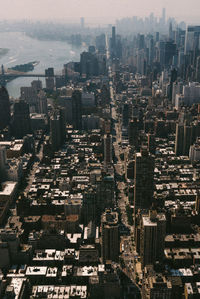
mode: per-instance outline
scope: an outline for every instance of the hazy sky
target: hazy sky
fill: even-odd
[[[78,19],[82,16],[86,18],[96,17],[98,21],[107,19],[108,22],[126,16],[134,16],[132,15],[144,16],[152,12],[158,17],[161,13],[162,7],[166,7],[167,16],[171,16],[178,17],[178,21],[183,19],[189,22],[200,22],[200,0],[0,0],[0,19],[17,19],[21,18],[36,19],[70,19],[74,18]]]

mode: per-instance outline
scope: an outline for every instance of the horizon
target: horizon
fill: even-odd
[[[111,25],[115,26],[117,22],[123,19],[130,19],[136,17],[140,19],[144,20],[150,16],[150,14],[146,16],[141,16],[137,15],[127,16],[119,18],[106,18],[84,17],[85,16],[79,17],[68,17],[64,19],[65,18],[42,18],[44,19],[32,18],[7,19],[3,19],[0,21],[5,22],[11,23],[24,22],[30,22],[34,23],[37,22],[46,23],[48,22],[62,24],[79,25],[81,21],[81,18],[84,18],[84,22],[85,26],[91,27],[89,26],[103,27]],[[198,19],[191,18],[191,22],[189,18],[188,19],[188,20],[176,18],[177,17],[166,16],[166,21],[170,19],[174,19],[177,23],[185,22],[186,26],[195,25],[200,25],[200,21],[196,20]],[[158,19],[156,20],[159,21],[159,16],[153,16]]]
[[[85,23],[100,24],[98,25],[115,23],[118,19],[135,17],[143,18],[147,17],[152,13],[159,19],[162,15],[162,9],[166,7],[166,19],[170,18],[174,18],[179,22],[183,21],[189,24],[199,23],[200,2],[197,0],[192,0],[189,2],[185,0],[180,0],[175,2],[171,0],[153,0],[147,4],[145,0],[140,0],[140,3],[130,0],[107,0],[98,1],[87,0],[83,1],[79,0],[58,0],[56,7],[53,0],[8,0],[1,4],[0,18],[3,20],[13,21],[24,20],[24,19],[34,21],[61,21],[74,22],[78,23],[81,17],[84,17]],[[179,10],[181,5],[181,11]]]

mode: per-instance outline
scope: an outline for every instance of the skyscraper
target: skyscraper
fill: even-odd
[[[9,125],[10,121],[10,107],[9,96],[7,91],[5,87],[1,87],[0,90],[0,129],[4,129],[5,127]]]
[[[81,17],[80,22],[81,25],[81,29],[84,29],[85,27],[85,22],[84,17]]]
[[[95,53],[87,52],[86,53],[85,51],[81,53],[80,62],[80,73],[82,77],[85,77],[96,76],[99,74],[99,70],[98,61],[97,57]]]
[[[147,135],[148,141],[148,151],[152,154],[153,154],[154,156],[156,147],[155,142],[155,135],[151,133],[148,133],[148,137]]]
[[[66,123],[65,113],[64,108],[60,108],[60,109],[54,111],[50,119],[50,130],[52,149],[53,151],[57,151],[63,143],[65,141],[66,133],[65,129]]]
[[[128,134],[129,142],[129,143],[131,146],[135,146],[137,149],[138,143],[138,126],[139,126],[137,118],[135,118],[129,122]]]
[[[162,21],[164,25],[166,21],[166,10],[164,7],[162,10]]]
[[[105,136],[104,134],[104,161],[106,165],[112,163],[112,136],[110,134],[106,134]]]
[[[12,122],[12,131],[13,135],[17,138],[22,138],[27,134],[31,133],[31,124],[30,119],[29,106],[25,101],[21,100],[17,101],[16,101],[14,105],[14,110]]]
[[[50,121],[50,133],[51,139],[52,149],[54,152],[58,150],[60,148],[61,144],[61,136],[60,119],[60,115],[56,113],[53,113],[55,114],[51,116]]]
[[[116,45],[116,29],[114,25],[112,28],[112,47],[114,48]]]
[[[38,92],[42,90],[42,80],[41,82],[38,78],[38,80],[35,80],[31,82],[31,84],[32,88],[36,90],[36,92]]]
[[[138,209],[148,209],[151,207],[153,198],[154,186],[154,157],[150,154],[146,148],[142,148],[140,152],[135,154],[135,163],[134,186],[135,184],[134,193],[134,199],[135,213],[136,215]]]
[[[0,182],[4,181],[6,176],[6,167],[7,161],[6,148],[2,146],[0,146]],[[1,187],[0,189],[1,191]]]
[[[122,113],[122,123],[124,127],[127,127],[129,123],[129,106],[128,102],[125,102],[123,105],[122,110],[123,108]]]
[[[72,119],[73,125],[75,129],[79,129],[79,131],[82,127],[82,108],[81,91],[79,90],[74,90],[72,94]]]
[[[185,44],[185,55],[189,53],[190,51],[194,51],[195,49],[195,40],[199,39],[200,33],[200,26],[188,26],[186,31]]]
[[[200,56],[197,57],[196,70],[196,75],[195,73],[196,81],[199,82],[200,82]]]
[[[175,154],[178,156],[185,155],[189,155],[189,152],[190,146],[192,143],[192,126],[188,125],[185,121],[185,124],[181,123],[177,123],[176,125],[176,129],[175,148]]]
[[[106,210],[101,219],[102,240],[102,246],[101,250],[102,254],[101,254],[103,262],[106,262],[107,260],[116,261],[117,263],[119,256],[119,234],[118,217],[118,213],[110,210]]]
[[[114,58],[116,57],[116,30],[115,26],[112,26],[112,30],[111,45],[111,57]]]
[[[54,70],[54,68],[49,68],[45,70],[45,75],[46,79],[45,77],[46,83],[46,89],[50,91],[54,91],[53,90],[55,86]]]
[[[170,21],[169,28],[169,39],[172,40],[173,38],[173,33],[172,24]]]
[[[38,112],[42,114],[46,114],[48,113],[47,98],[45,92],[41,90],[38,94]]]
[[[141,259],[142,267],[153,264],[157,261],[161,261],[163,257],[164,253],[165,240],[166,230],[166,219],[165,215],[160,213],[158,215],[157,212],[153,210],[149,210],[149,215],[143,215],[141,216],[139,232],[139,238],[137,238],[137,242],[139,242],[139,244],[137,244],[137,248],[139,248],[139,253],[141,257]]]

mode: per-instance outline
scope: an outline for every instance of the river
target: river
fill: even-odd
[[[82,46],[83,47],[75,47],[66,42],[56,41],[43,41],[35,39],[28,37],[25,33],[15,32],[4,33],[0,32],[0,48],[7,48],[9,49],[8,53],[0,58],[0,65],[4,64],[5,68],[8,68],[20,64],[24,64],[33,61],[41,61],[34,69],[33,73],[44,73],[46,68],[50,67],[54,67],[55,73],[60,75],[64,64],[70,61],[80,61],[80,53],[86,49]],[[7,88],[10,96],[17,99],[20,95],[20,86],[30,86],[31,81],[35,80],[37,78],[17,78],[7,84]],[[42,80],[44,84],[44,77]]]

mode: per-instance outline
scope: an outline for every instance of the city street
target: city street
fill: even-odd
[[[122,130],[120,117],[117,117],[116,107],[117,105],[115,98],[115,95],[113,86],[112,81],[110,81],[110,93],[111,101],[112,117],[115,122],[116,140],[113,144],[115,155],[117,159],[117,163],[115,165],[115,169],[117,181],[117,187],[119,191],[118,200],[118,206],[120,210],[121,216],[121,220],[122,224],[130,230],[130,235],[126,236],[121,236],[121,244],[123,244],[123,248],[122,257],[124,261],[125,268],[124,271],[127,276],[135,283],[134,260],[135,257],[133,245],[133,226],[128,225],[128,220],[126,211],[126,207],[129,203],[128,198],[125,193],[126,183],[118,179],[118,176],[121,177],[125,175],[124,166],[124,161],[121,160],[120,155],[123,151],[121,148],[122,136],[121,132]],[[111,69],[109,67],[110,80],[112,79],[111,73]]]

